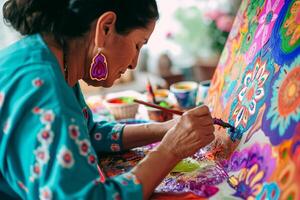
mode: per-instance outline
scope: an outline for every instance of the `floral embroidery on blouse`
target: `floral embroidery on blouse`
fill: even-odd
[[[38,77],[39,78],[35,78],[32,82],[33,86],[37,87],[41,87],[43,84],[44,83],[43,80],[42,80]]]
[[[62,167],[67,168],[71,168],[74,164],[75,161],[74,160],[72,152],[66,147],[64,147],[66,146],[62,147],[58,154],[57,158]]]
[[[4,124],[3,127],[3,133],[6,134],[7,134],[10,127],[11,121],[10,123],[10,119],[7,119]]]
[[[42,111],[43,110],[38,107],[34,107],[32,110],[33,113],[36,114],[40,114]]]
[[[35,156],[36,156],[36,160],[42,165],[46,164],[49,161],[50,157],[49,152],[47,148],[48,147],[42,146],[38,147],[34,152]]]
[[[88,111],[87,107],[84,107],[82,110],[83,114],[86,120],[87,119],[89,118]]]
[[[28,188],[22,183],[24,182],[18,181],[17,183],[19,187],[27,193],[28,193]]]
[[[95,155],[92,154],[91,149],[91,145],[89,140],[87,139],[80,140],[79,138],[80,134],[79,127],[73,124],[69,126],[69,134],[71,138],[72,139],[73,139],[78,147],[80,155],[81,155],[87,158],[87,162],[92,165],[96,164],[97,163],[96,160],[97,160]]]
[[[115,141],[119,140],[120,132],[113,132],[111,135],[111,139]]]
[[[34,107],[32,111],[35,115],[36,114],[40,115],[40,120],[41,122],[44,126],[37,135],[37,139],[39,142],[39,146],[35,149],[33,153],[35,156],[35,160],[33,164],[31,166],[31,173],[30,178],[29,178],[31,182],[34,182],[36,178],[39,178],[41,173],[42,173],[42,167],[49,162],[50,158],[49,149],[49,147],[52,143],[54,138],[54,134],[51,129],[51,123],[55,120],[55,116],[52,110],[44,110],[38,107]]]
[[[33,182],[34,182],[35,179],[40,177],[41,171],[41,164],[37,162],[35,164],[31,165],[31,172],[30,181]]]
[[[121,145],[115,143],[111,144],[111,150],[114,152],[116,152],[120,151],[120,146]]]
[[[54,134],[52,131],[45,128],[46,129],[42,129],[38,135],[37,138],[38,136],[38,141],[45,146],[47,146],[51,144],[53,142]]]
[[[120,133],[122,130],[124,126],[123,124],[117,124],[113,127],[112,132],[113,133]]]
[[[117,191],[115,194],[114,192],[113,199],[116,200],[121,200],[121,197],[119,193]]]
[[[53,112],[52,110],[48,110],[43,112],[41,117],[40,119],[43,124],[48,124],[53,122],[55,117]]]
[[[44,187],[40,189],[39,192],[39,196],[40,200],[51,200],[52,198],[52,194],[51,190],[47,187]]]
[[[96,141],[100,141],[102,138],[102,134],[98,132],[99,133],[95,133],[94,136],[94,137]]]
[[[75,125],[70,125],[69,128],[69,132],[70,136],[73,140],[77,140],[80,134],[79,129],[79,127]]]
[[[4,102],[5,96],[3,92],[0,92],[0,108],[1,108]]]
[[[79,150],[81,155],[86,156],[88,155],[90,148],[90,144],[89,140],[85,139],[83,140],[78,142]]]

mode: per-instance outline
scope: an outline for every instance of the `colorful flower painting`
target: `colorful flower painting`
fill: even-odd
[[[216,140],[211,144],[201,149],[190,158],[195,162],[186,164],[185,168],[176,166],[172,172],[168,175],[156,189],[154,192],[171,194],[186,193],[192,194],[201,199],[283,199],[296,200],[300,199],[300,61],[300,0],[244,0],[242,4],[223,52],[218,66],[212,79],[210,88],[204,103],[209,106],[212,116],[223,119],[235,127],[241,137],[236,137],[219,126],[215,127]],[[109,176],[128,171],[145,156],[149,149],[142,147],[124,155],[111,158],[103,158],[101,164],[108,167],[103,170]],[[113,150],[118,150],[118,146],[112,146]],[[189,199],[184,194],[181,199]],[[101,140],[101,133],[96,137]],[[111,165],[115,160],[116,166]],[[116,135],[112,135],[113,139]]]
[[[256,118],[259,109],[264,103],[265,96],[268,92],[269,85],[272,74],[274,70],[273,63],[268,60],[263,60],[261,57],[257,56],[253,63],[252,63],[245,69],[241,84],[237,91],[237,98],[233,101],[231,109],[231,115],[229,120],[233,125],[241,130],[241,132],[246,132],[253,123]]]
[[[272,144],[276,145],[280,144],[284,140],[289,139],[296,133],[295,129],[297,124],[300,123],[300,55],[290,66],[286,65],[280,68],[280,70],[277,75],[275,75],[271,85],[271,92],[267,95],[266,102],[267,107],[265,113],[262,127],[265,133],[269,137]]]

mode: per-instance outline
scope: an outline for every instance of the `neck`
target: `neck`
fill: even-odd
[[[84,43],[84,39],[83,38],[70,40],[65,41],[65,47],[63,48],[59,45],[53,37],[48,35],[43,35],[43,38],[46,43],[57,59],[61,69],[61,71],[66,79],[66,82],[72,87],[81,79],[83,78],[86,65],[86,55],[88,51],[88,43]],[[64,71],[66,65],[67,67],[67,77]]]

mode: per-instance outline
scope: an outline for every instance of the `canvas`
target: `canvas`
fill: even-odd
[[[183,161],[170,173],[156,189],[156,193],[180,193],[191,192],[197,196],[206,199],[300,199],[300,0],[291,1],[277,0],[244,0],[241,5],[215,73],[205,102],[211,110],[213,116],[229,122],[241,131],[241,138],[237,135],[230,135],[229,131],[220,127],[216,127],[216,140],[210,145],[200,150],[194,156]],[[115,166],[107,165],[112,158],[104,158],[103,163],[107,171],[114,169],[121,169],[124,162],[130,165],[136,164],[143,156],[140,150],[136,153],[132,160],[128,154],[118,158],[122,161]],[[150,145],[146,151],[152,148]]]

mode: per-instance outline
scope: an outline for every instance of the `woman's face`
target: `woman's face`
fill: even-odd
[[[109,87],[113,85],[114,81],[120,78],[122,74],[124,74],[127,69],[135,69],[140,51],[143,45],[146,44],[152,33],[154,29],[156,21],[151,21],[146,28],[141,28],[132,30],[131,32],[126,35],[120,35],[114,31],[108,36],[107,36],[101,49],[101,51],[105,56],[107,61],[108,69],[108,76],[106,80],[100,81],[90,80],[89,73],[85,73],[83,80],[89,84],[94,86],[98,86]],[[92,57],[96,55],[97,51],[95,50]],[[92,62],[92,58],[88,60],[90,60],[90,64]],[[91,66],[89,64],[88,68]]]

